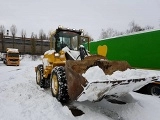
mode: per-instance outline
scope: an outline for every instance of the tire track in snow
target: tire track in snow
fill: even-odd
[[[91,101],[77,102],[78,101],[73,102],[73,106],[77,107],[78,109],[83,110],[83,111],[86,115],[88,111],[92,112],[99,115],[105,116],[114,120],[124,120],[123,118],[118,115],[119,114],[114,111],[107,109],[106,110],[106,105],[102,103],[106,100],[103,100],[99,102],[89,102]],[[86,110],[87,108],[87,112]]]

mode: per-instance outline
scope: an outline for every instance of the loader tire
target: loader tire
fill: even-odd
[[[43,65],[41,64],[37,66],[36,75],[36,83],[41,86],[42,86],[43,78]]]
[[[160,96],[160,85],[153,84],[149,84],[147,91],[148,91],[148,94],[155,96]]]
[[[50,81],[51,85],[50,84],[51,88],[52,96],[57,98],[58,101],[62,103],[67,103],[69,100],[68,90],[67,85],[67,81],[65,71],[63,66],[57,66],[59,67],[55,67],[52,71],[51,78],[50,77],[51,83]]]

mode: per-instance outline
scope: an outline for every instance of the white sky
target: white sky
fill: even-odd
[[[40,29],[43,29],[47,35],[50,30],[54,30],[60,25],[67,27],[79,29],[83,29],[91,35],[94,39],[98,39],[100,35],[102,29],[112,28],[119,31],[124,31],[129,28],[129,23],[134,20],[138,24],[143,27],[147,25],[153,26],[156,28],[160,28],[160,0],[121,0],[60,0],[62,1],[56,0],[0,0],[0,24],[5,26],[6,30],[10,28],[12,24],[16,25],[17,29],[17,36],[19,36],[23,28],[25,31],[26,29],[27,37],[30,37],[31,32],[38,34]]]

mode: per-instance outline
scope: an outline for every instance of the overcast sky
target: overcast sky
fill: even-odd
[[[160,0],[0,0],[0,24],[5,26],[6,30],[10,28],[12,24],[16,25],[17,29],[17,36],[20,36],[22,29],[26,30],[27,37],[30,37],[32,31],[37,35],[42,28],[47,35],[49,31],[54,30],[60,25],[67,27],[78,29],[83,29],[91,35],[94,39],[98,39],[100,35],[102,29],[112,28],[119,31],[124,31],[129,28],[129,23],[132,21],[143,27],[147,25],[152,26],[156,28],[160,28]]]

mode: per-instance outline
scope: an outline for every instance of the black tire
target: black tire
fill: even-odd
[[[41,83],[42,85],[43,77],[43,65],[41,64],[37,66],[36,75],[36,83],[41,86],[42,86]]]
[[[6,63],[6,66],[8,66],[8,62],[6,61],[5,65]]]
[[[149,84],[147,91],[148,91],[148,94],[156,96],[160,96],[160,85],[153,84]]]
[[[67,85],[67,81],[65,71],[63,66],[57,66],[59,67],[55,67],[52,71],[52,73],[50,79],[50,84],[51,88],[52,96],[57,98],[58,101],[62,103],[67,103],[69,100],[68,90]]]

